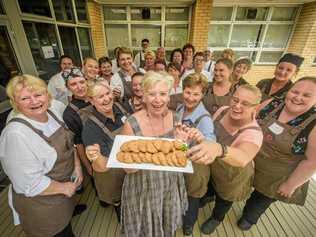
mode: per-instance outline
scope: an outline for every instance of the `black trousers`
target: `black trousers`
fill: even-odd
[[[69,223],[63,230],[55,235],[53,236],[56,237],[75,237],[74,232],[73,234],[71,223]]]
[[[256,224],[261,215],[267,210],[272,203],[276,201],[277,200],[268,197],[261,193],[256,190],[254,190],[251,195],[250,197],[246,202],[246,204],[243,210],[242,218],[245,218],[248,222],[252,224]]]
[[[199,204],[200,198],[196,198],[188,196],[188,209],[186,212],[184,217],[183,218],[183,225],[186,226],[191,226],[193,227],[198,217],[199,208]]]

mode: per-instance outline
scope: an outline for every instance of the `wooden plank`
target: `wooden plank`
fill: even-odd
[[[102,221],[105,215],[106,210],[107,209],[99,205],[98,209],[97,210],[97,214],[91,230],[89,234],[90,237],[94,237],[97,236],[100,230],[101,227],[102,229]]]
[[[87,220],[84,225],[84,227],[81,233],[81,236],[85,236],[83,237],[89,236],[90,232],[92,228],[93,224],[95,221],[97,215],[97,211],[100,206],[98,198],[94,196],[94,201],[92,205],[88,207],[90,208],[87,210],[89,214],[88,215]],[[93,195],[91,194],[90,194],[91,196]]]
[[[233,204],[233,205],[230,212],[228,214],[228,218],[230,222],[231,226],[232,225],[234,232],[234,236],[238,236],[239,237],[244,236],[243,231],[238,228],[237,226],[237,222],[240,216],[241,215],[237,215],[236,209],[235,205],[237,204]]]
[[[98,237],[101,237],[108,236],[107,233],[108,227],[110,224],[111,219],[112,215],[112,214],[114,211],[113,207],[108,207],[105,213],[104,217],[102,221],[100,230],[98,234]]]
[[[118,223],[116,213],[114,207],[111,209],[113,209],[111,219],[110,217],[110,222],[108,228],[108,232],[107,236],[113,236],[115,233]]]

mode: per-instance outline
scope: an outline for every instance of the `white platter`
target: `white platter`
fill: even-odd
[[[137,169],[150,170],[171,171],[187,173],[193,173],[192,161],[188,160],[187,165],[184,167],[162,166],[153,164],[140,163],[142,164],[137,163],[127,164],[128,163],[123,163],[117,160],[116,156],[117,154],[120,150],[120,148],[123,143],[131,140],[144,139],[148,140],[157,139],[156,137],[147,137],[135,136],[117,135],[115,138],[111,151],[107,165],[107,167],[112,168],[126,168]],[[160,139],[169,140],[171,141],[175,139],[173,139],[162,138]]]

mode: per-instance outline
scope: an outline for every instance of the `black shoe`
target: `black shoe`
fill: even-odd
[[[249,230],[252,226],[254,224],[252,224],[245,219],[245,218],[241,217],[238,221],[237,224],[240,229],[244,231]]]
[[[200,199],[199,206],[199,208],[203,208],[206,204],[215,200],[215,195],[211,196],[206,195],[204,196]]]
[[[118,221],[120,224],[121,211],[121,207],[119,204],[118,206],[114,206],[114,207]]]
[[[100,200],[99,199],[99,204],[103,207],[105,208],[110,206],[111,205],[105,202]]]
[[[83,204],[79,204],[75,206],[73,213],[72,217],[73,215],[73,217],[79,215],[83,213],[81,212],[83,212],[87,209],[87,205]]]
[[[192,235],[193,230],[193,226],[185,225],[183,227],[183,234],[188,236],[191,235]]]
[[[211,217],[208,219],[202,224],[201,229],[202,233],[205,234],[210,234],[214,232],[216,228],[221,222],[216,220]]]
[[[82,194],[84,192],[84,188],[82,184],[76,191],[76,194]]]

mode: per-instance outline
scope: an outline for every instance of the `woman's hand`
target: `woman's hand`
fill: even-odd
[[[80,165],[79,165],[75,167],[73,172],[72,175],[72,176],[76,177],[76,179],[74,183],[77,185],[76,187],[80,186],[81,182],[82,184],[83,178],[82,169]]]
[[[68,182],[62,183],[62,194],[63,194],[68,197],[72,197],[75,193],[78,186],[77,182],[79,182],[77,181],[75,182]]]
[[[86,152],[87,158],[88,158],[90,162],[94,161],[101,156],[101,153],[99,144],[93,144],[95,145],[90,145],[86,147]]]
[[[131,173],[135,173],[139,171],[138,169],[132,169],[124,168],[124,169],[127,174]]]
[[[175,135],[174,133],[175,138],[180,140],[186,143],[188,143],[192,141],[197,141],[195,142],[200,143],[203,139],[204,141],[204,136],[198,129],[190,127],[184,124],[178,123],[175,126]]]
[[[277,193],[286,198],[291,198],[296,189],[297,188],[292,185],[286,182],[282,183],[279,187]]]
[[[205,140],[199,144],[192,147],[192,148],[188,150],[187,155],[192,161],[197,163],[207,165],[213,163],[216,157],[221,155],[221,148],[220,144]]]
[[[197,143],[201,143],[205,138],[201,131],[196,128],[189,128],[188,133],[188,140],[191,141],[195,141]]]

